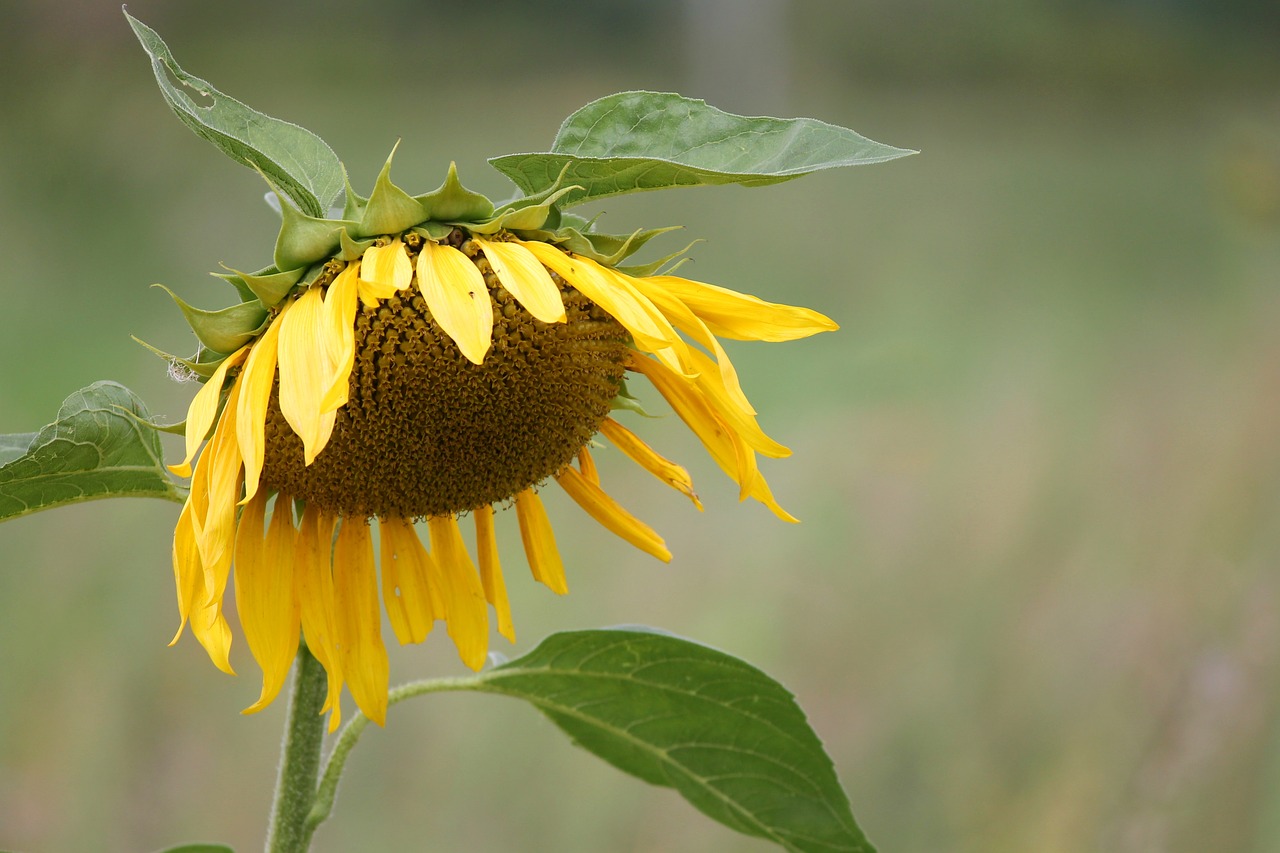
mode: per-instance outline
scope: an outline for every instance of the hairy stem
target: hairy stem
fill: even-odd
[[[327,692],[327,677],[324,669],[303,643],[299,649],[284,738],[282,757],[266,844],[266,853],[306,853],[313,829],[308,823],[308,816],[316,799],[321,749],[324,737],[324,718],[319,714]]]

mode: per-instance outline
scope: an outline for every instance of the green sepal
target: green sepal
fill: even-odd
[[[188,359],[165,352],[157,348],[135,336],[131,336],[134,341],[152,353],[168,362],[172,370],[179,372],[184,370],[199,377],[203,380],[210,378],[225,359],[227,354],[218,353],[201,346],[193,359]]]
[[[426,213],[420,222],[427,220],[442,222],[483,222],[493,217],[495,211],[493,203],[484,195],[465,189],[457,177],[456,163],[451,162],[444,184],[434,191],[414,198],[422,207]]]
[[[421,201],[409,195],[390,181],[389,174],[398,141],[380,171],[370,197],[364,205],[356,235],[366,237],[399,233],[429,218],[427,206]]]
[[[206,81],[189,74],[177,64],[167,46],[156,32],[125,12],[126,18],[148,55],[162,95],[171,109],[188,128],[236,161],[250,166],[269,176],[304,211],[317,216],[325,214],[328,205],[341,190],[342,166],[335,153],[320,137],[301,127],[258,112],[219,91]]]
[[[633,277],[647,277],[655,274],[670,262],[678,258],[682,260],[666,272],[669,274],[689,259],[682,257],[695,245],[704,241],[700,238],[692,241],[685,247],[664,257],[647,264],[639,265],[620,266],[616,267],[618,271]]]
[[[336,255],[343,261],[350,262],[362,257],[366,249],[373,245],[374,239],[356,240],[350,237],[345,227],[339,232],[339,249]]]
[[[123,412],[137,423],[154,431],[162,432],[176,435],[185,436],[186,420],[173,424],[161,424],[144,418],[129,410],[123,410]]]
[[[448,237],[453,230],[454,226],[446,223],[430,221],[425,222],[411,230],[418,235],[436,242],[443,240]]]
[[[549,195],[546,199],[539,203],[499,210],[493,218],[487,222],[466,224],[466,228],[473,233],[489,235],[501,230],[518,231],[527,231],[540,230],[549,228],[553,230],[559,225],[560,214],[555,202],[576,188],[567,186]]]
[[[655,229],[639,229],[629,235],[611,235],[581,230],[571,226],[562,226],[559,230],[552,232],[542,231],[524,232],[519,235],[524,239],[540,240],[544,242],[554,242],[562,248],[587,257],[607,266],[615,266],[622,260],[636,252],[652,238],[669,231],[678,230],[683,226],[673,226]]]
[[[232,285],[236,290],[241,302],[249,302],[258,299],[257,295],[252,291],[244,280],[236,275],[228,275],[216,273],[209,273],[214,277],[218,278]]]
[[[331,256],[341,244],[341,233],[343,229],[356,230],[359,224],[351,221],[322,219],[309,216],[285,202],[282,206],[282,223],[275,247],[273,258],[276,268],[282,270],[303,268]]]
[[[643,406],[640,400],[629,394],[625,378],[620,383],[618,392],[611,403],[611,410],[617,411],[621,410],[630,411],[646,418],[655,418],[659,417],[648,412]]]
[[[156,284],[152,286],[163,289],[179,307],[192,330],[203,345],[219,353],[232,353],[259,334],[266,325],[268,312],[262,304],[257,302],[245,302],[215,311],[209,311],[192,307],[163,284]]]
[[[229,267],[224,264],[223,268],[229,270],[230,274],[212,274],[231,283],[239,289],[243,288],[267,308],[273,307],[285,298],[304,273],[305,268],[300,267],[295,269],[280,271],[273,265],[254,273],[245,273]]]
[[[350,183],[348,175],[344,165],[343,170],[343,178],[345,190],[342,218],[347,221],[360,221],[363,215],[364,208],[368,203],[369,199],[356,193]]]

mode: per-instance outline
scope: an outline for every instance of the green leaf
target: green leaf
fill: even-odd
[[[0,437],[0,521],[52,507],[108,497],[130,496],[180,499],[164,467],[159,436],[141,422],[151,418],[144,404],[129,390],[114,382],[98,382],[71,395],[62,404],[56,421],[35,434],[19,434]],[[19,454],[15,452],[24,439],[28,442]]]
[[[749,664],[710,648],[668,635],[629,629],[559,633],[548,638],[527,655],[479,675],[475,689],[528,700],[583,747],[622,770],[654,784],[673,787],[702,812],[742,833],[768,839],[790,851],[874,851],[855,822],[830,760],[788,690]]]
[[[335,153],[322,139],[304,128],[260,113],[215,89],[211,84],[184,71],[175,61],[166,45],[156,32],[125,12],[126,18],[150,58],[163,97],[179,119],[198,135],[238,162],[255,167],[283,190],[304,212],[318,217],[323,215],[345,185],[342,167]]]
[[[581,186],[561,201],[562,207],[620,194],[682,186],[734,184],[760,186],[783,182],[818,170],[882,162],[916,153],[872,141],[848,129],[809,118],[745,117],[727,113],[696,100],[669,93],[625,92],[602,98],[579,109],[563,123],[549,152],[502,156],[488,161],[530,196],[556,184]]]

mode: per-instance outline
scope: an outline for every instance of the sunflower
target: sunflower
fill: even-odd
[[[718,338],[782,342],[837,328],[824,315],[645,268],[619,268],[617,262],[658,231],[607,239],[558,216],[554,193],[523,207],[496,212],[488,201],[462,188],[453,172],[436,193],[410,198],[388,181],[387,163],[370,200],[352,194],[340,219],[312,219],[284,204],[275,265],[259,273],[225,275],[242,292],[242,304],[220,312],[199,312],[180,302],[205,346],[199,359],[184,364],[208,378],[188,408],[184,459],[170,469],[192,481],[174,536],[173,559],[182,631],[187,622],[218,668],[232,673],[224,599],[234,565],[236,610],[250,651],[264,673],[261,695],[245,712],[261,710],[279,694],[302,638],[327,671],[331,731],[338,725],[344,683],[361,711],[381,725],[388,705],[388,659],[380,631],[383,608],[399,643],[421,643],[437,620],[444,622],[464,664],[478,670],[486,660],[492,608],[498,632],[513,642],[515,635],[495,535],[495,507],[513,506],[532,578],[560,594],[567,592],[565,570],[538,490],[552,480],[603,527],[661,561],[672,559],[660,535],[617,503],[603,488],[590,450],[601,438],[702,509],[688,472],[650,447],[612,415],[637,406],[625,383],[636,375],[648,380],[742,490],[788,522],[757,466],[757,456],[784,457],[790,452],[764,433]],[[466,515],[474,526],[474,561],[459,526]]]

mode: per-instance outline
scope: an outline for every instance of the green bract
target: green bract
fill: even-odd
[[[155,31],[129,16],[130,23],[150,57],[165,100],[184,123],[236,161],[258,170],[279,199],[282,219],[271,266],[252,274],[233,270],[221,277],[237,288],[241,303],[218,311],[195,309],[170,292],[203,347],[195,359],[184,359],[150,348],[175,364],[206,378],[224,357],[262,332],[270,309],[318,275],[321,265],[331,258],[354,260],[378,238],[411,231],[438,242],[456,227],[481,236],[506,231],[524,239],[550,243],[614,268],[670,226],[618,235],[597,232],[592,221],[563,211],[573,205],[619,194],[687,186],[734,184],[752,187],[782,182],[819,170],[892,160],[915,152],[874,142],[848,129],[816,120],[737,116],[671,93],[623,92],[591,102],[565,120],[548,152],[499,156],[488,161],[517,185],[521,195],[500,205],[462,185],[452,162],[439,189],[413,196],[390,181],[390,155],[366,199],[353,191],[340,161],[323,141],[303,128],[254,111],[183,70]],[[683,255],[687,248],[654,262],[622,268],[631,275],[650,275]],[[329,207],[345,187],[341,211]],[[192,93],[211,101],[207,107],[195,103]]]

